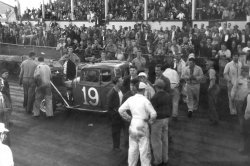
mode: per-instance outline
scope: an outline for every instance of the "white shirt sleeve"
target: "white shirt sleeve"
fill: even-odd
[[[247,98],[247,104],[244,117],[246,121],[247,120],[250,119],[250,95],[248,95]]]
[[[129,121],[133,118],[131,116],[127,114],[127,110],[130,110],[129,101],[129,99],[127,99],[120,107],[118,110],[118,111],[122,118],[128,121]]]

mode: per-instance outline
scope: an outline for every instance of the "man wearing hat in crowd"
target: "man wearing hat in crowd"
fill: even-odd
[[[199,104],[200,86],[200,81],[202,80],[203,76],[203,72],[201,68],[195,64],[195,58],[193,57],[189,57],[189,61],[188,63],[189,65],[185,68],[181,77],[181,78],[185,80],[187,84],[187,95],[188,117],[190,117],[191,119],[193,111],[199,110],[198,109]]]
[[[22,62],[20,66],[21,68],[19,76],[19,84],[22,85],[23,85],[24,97],[23,106],[28,114],[31,114],[32,112],[35,95],[35,87],[34,72],[36,68],[37,64],[35,61],[35,54],[34,52],[30,52],[29,54],[29,58]]]
[[[130,122],[129,133],[129,141],[128,162],[128,166],[136,166],[138,161],[139,155],[140,157],[141,165],[146,166],[150,166],[151,164],[150,146],[149,131],[149,124],[152,124],[156,117],[156,112],[151,103],[144,95],[147,86],[146,84],[142,82],[138,82],[136,85],[137,93],[133,96],[129,98],[120,106],[119,110],[118,110],[121,116],[126,120]],[[127,113],[127,109],[131,111],[131,116]]]
[[[239,78],[241,74],[241,70],[242,66],[241,62],[238,61],[239,55],[237,54],[233,54],[233,60],[231,62],[227,63],[224,69],[224,77],[227,81],[228,95],[229,100],[229,104],[230,114],[232,115],[236,115],[237,113],[235,105],[234,97],[235,93],[236,92],[234,87],[238,84]]]
[[[136,58],[132,60],[132,64],[136,66],[138,71],[144,71],[145,69],[146,64],[146,60],[143,56],[142,58],[142,53],[140,48],[137,49],[137,54]]]
[[[3,145],[3,141],[4,141],[6,137],[6,133],[10,131],[9,130],[5,128],[5,124],[4,123],[0,123],[0,165],[3,166],[14,166],[13,155],[11,150],[10,147],[4,144]]]
[[[154,86],[156,91],[155,95],[151,98],[151,102],[157,114],[157,117],[155,121],[151,126],[151,142],[154,159],[153,163],[157,166],[161,164],[167,164],[168,162],[168,131],[169,117],[171,116],[172,112],[172,106],[171,97],[169,93],[168,93],[164,90],[165,84],[163,80],[159,79],[158,78],[155,82]]]
[[[148,99],[150,100],[154,95],[155,93],[155,91],[152,84],[148,81],[148,77],[146,73],[144,72],[140,72],[138,75],[139,80],[144,83],[145,83],[147,87],[146,87],[144,96]]]

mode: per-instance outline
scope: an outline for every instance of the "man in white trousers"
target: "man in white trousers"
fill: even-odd
[[[156,112],[153,107],[150,101],[144,96],[145,90],[147,86],[144,82],[140,82],[136,84],[137,92],[138,93],[129,98],[120,106],[119,110],[118,110],[120,114],[125,120],[130,121],[129,134],[129,141],[128,162],[128,166],[136,166],[138,161],[139,156],[140,154],[140,158],[141,164],[143,166],[150,166],[151,164],[151,153],[150,149],[149,128],[149,122],[151,125],[156,118]],[[127,110],[130,110],[132,116],[128,115]]]

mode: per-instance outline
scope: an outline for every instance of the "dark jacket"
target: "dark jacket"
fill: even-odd
[[[109,91],[108,96],[108,111],[110,115],[112,125],[116,124],[120,124],[124,122],[123,121],[118,111],[118,110],[120,106],[120,102],[118,92],[113,88]]]
[[[160,91],[156,92],[154,96],[151,98],[151,102],[153,106],[157,113],[157,119],[163,119],[171,116],[172,108],[172,102],[170,94],[169,94],[166,92],[162,90],[163,91]]]
[[[170,84],[170,80],[162,74],[161,75],[159,78],[156,79],[160,79],[164,81],[165,85],[164,89],[166,92],[170,92],[171,89]]]

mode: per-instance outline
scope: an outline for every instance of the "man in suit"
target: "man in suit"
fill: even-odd
[[[120,77],[115,77],[112,81],[114,85],[114,87],[109,91],[108,96],[108,110],[110,115],[111,121],[112,134],[113,144],[113,150],[119,152],[120,150],[120,136],[122,128],[124,128],[124,123],[120,115],[119,114],[118,110],[122,102],[123,94],[121,90],[123,83],[123,79]]]

